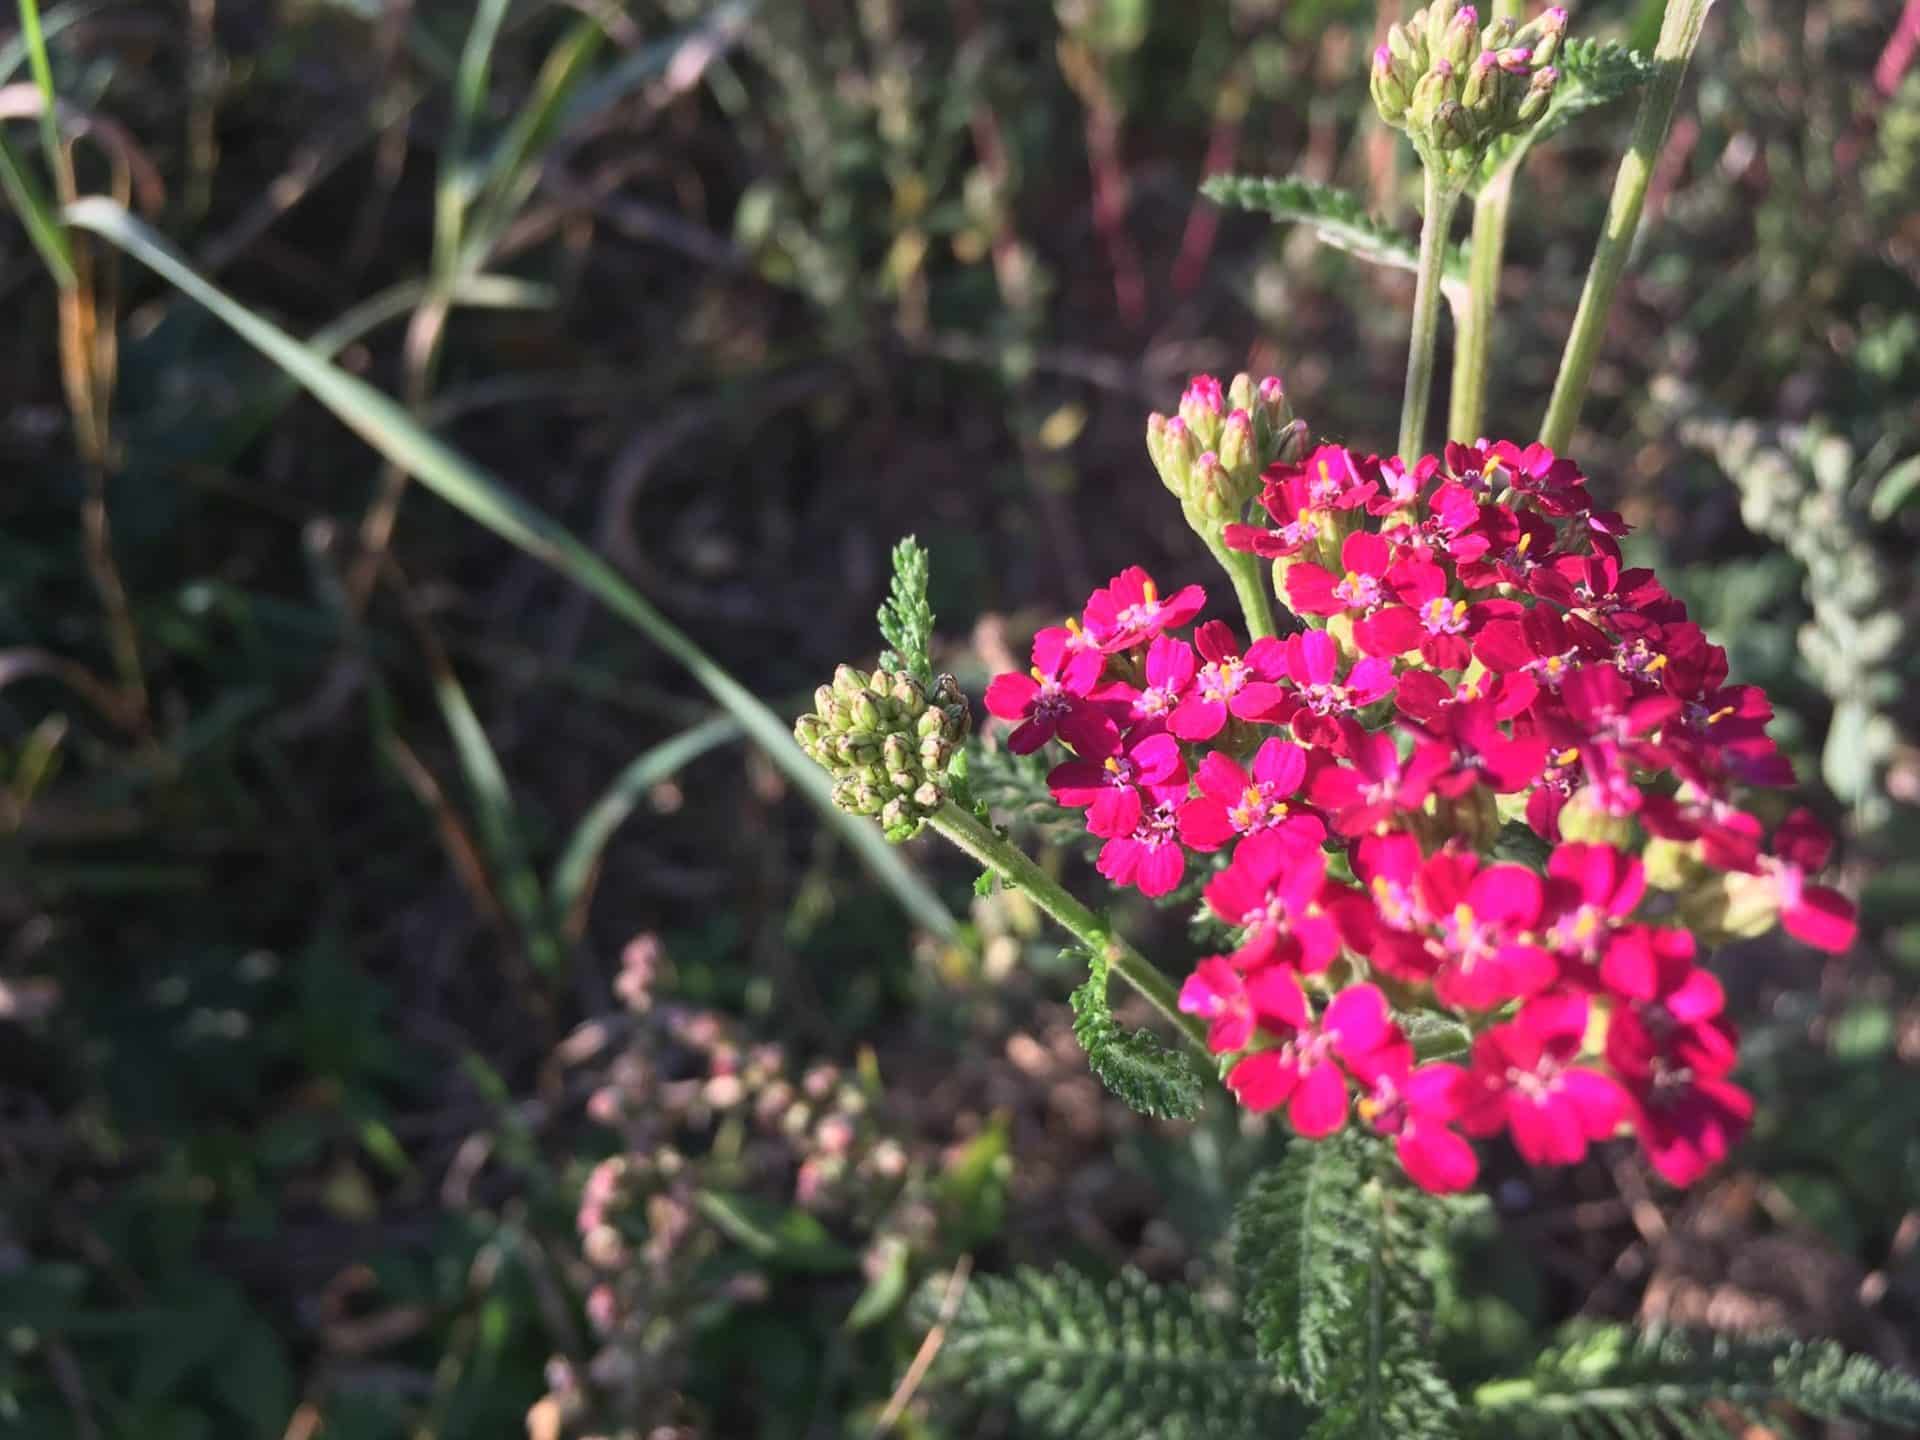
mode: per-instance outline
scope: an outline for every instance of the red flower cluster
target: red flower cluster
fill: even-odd
[[[1532,1164],[1569,1164],[1629,1123],[1662,1176],[1686,1185],[1722,1159],[1750,1122],[1751,1100],[1728,1080],[1737,1049],[1717,981],[1697,964],[1695,937],[1758,933],[1776,921],[1809,944],[1841,952],[1855,930],[1849,902],[1810,878],[1826,862],[1829,840],[1804,810],[1769,831],[1747,803],[1750,788],[1790,785],[1792,768],[1765,733],[1772,710],[1760,689],[1728,683],[1726,658],[1649,572],[1620,562],[1621,517],[1595,508],[1579,469],[1541,446],[1450,446],[1412,468],[1329,445],[1263,476],[1269,527],[1226,524],[1225,545],[1275,560],[1275,588],[1310,628],[1243,646],[1226,623],[1208,620],[1181,638],[1205,602],[1194,585],[1165,598],[1137,566],[1093,594],[1081,618],[1036,637],[1032,674],[997,677],[986,698],[1022,754],[1058,738],[1076,754],[1048,777],[1059,804],[1084,809],[1108,879],[1159,897],[1181,884],[1190,854],[1233,850],[1204,888],[1207,907],[1236,940],[1231,952],[1202,960],[1182,989],[1181,1008],[1204,1018],[1230,1088],[1252,1110],[1282,1109],[1305,1137],[1340,1130],[1355,1099],[1363,1121],[1392,1137],[1413,1180],[1436,1192],[1470,1186],[1478,1165],[1467,1139],[1505,1132]],[[1473,1038],[1465,1063],[1421,1059],[1394,1012],[1424,1010],[1458,1018]],[[1492,856],[1504,825],[1524,824],[1542,844],[1539,868]]]

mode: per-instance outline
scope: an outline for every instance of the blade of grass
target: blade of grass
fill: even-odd
[[[38,0],[17,0],[21,24],[21,39],[26,48],[31,73],[44,101],[40,119],[40,132],[43,149],[49,169],[57,173],[61,162],[61,143],[56,107],[56,99],[45,37],[42,29]]]
[[[506,15],[507,0],[479,0],[456,71],[452,115],[447,142],[444,148],[435,193],[434,251],[433,270],[443,281],[450,277],[460,248],[466,208],[473,192],[469,168],[469,149],[476,121],[485,101],[492,53]]]
[[[77,282],[69,244],[53,211],[30,172],[22,166],[18,153],[0,133],[0,185],[52,276],[61,289],[70,290]]]
[[[740,737],[744,732],[737,718],[725,714],[714,716],[640,753],[618,776],[577,825],[563,853],[553,867],[548,885],[549,900],[567,938],[577,940],[583,931],[591,883],[606,844],[648,791],[706,752]]]
[[[383,456],[411,472],[445,501],[585,589],[684,666],[844,837],[865,866],[888,888],[911,919],[946,938],[958,933],[956,920],[924,880],[885,841],[876,826],[833,808],[830,781],[800,750],[785,722],[703,651],[603,559],[553,519],[510,492],[497,479],[429,433],[389,397],[338,368],[201,277],[161,237],[114,202],[94,196],[66,208],[66,223],[112,242],[208,310],[285,371]]]

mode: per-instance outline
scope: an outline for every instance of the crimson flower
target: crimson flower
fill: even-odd
[[[1606,1059],[1623,1086],[1629,1118],[1654,1169],[1674,1185],[1688,1186],[1723,1160],[1748,1129],[1753,1111],[1752,1098],[1726,1078],[1736,1061],[1737,1035],[1722,1015],[1723,993],[1715,978],[1683,959],[1663,965],[1653,994],[1641,1003],[1616,1007],[1608,1028]]]
[[[1303,743],[1337,749],[1345,739],[1337,720],[1391,695],[1395,683],[1391,661],[1373,656],[1354,662],[1344,680],[1339,678],[1339,654],[1333,638],[1323,631],[1308,631],[1287,637],[1280,647],[1284,673],[1296,687],[1288,698],[1293,707],[1286,717],[1295,735]]]
[[[1152,578],[1141,566],[1131,566],[1112,578],[1106,586],[1092,592],[1083,615],[1085,630],[1106,653],[1127,650],[1147,642],[1166,631],[1187,625],[1205,604],[1205,592],[1199,585],[1189,585],[1163,600]]]
[[[1539,996],[1523,1005],[1515,1018],[1477,1036],[1460,1124],[1469,1135],[1488,1137],[1508,1129],[1521,1156],[1534,1165],[1563,1165],[1581,1162],[1590,1143],[1613,1136],[1629,1106],[1619,1082],[1598,1070],[1577,1064],[1588,1024],[1588,1002],[1582,995]]]
[[[1784,820],[1774,835],[1771,853],[1760,857],[1762,872],[1770,878],[1779,902],[1781,924],[1787,932],[1808,945],[1839,955],[1852,948],[1858,930],[1853,904],[1832,887],[1808,883],[1808,875],[1824,868],[1832,852],[1832,837],[1807,809],[1798,809]]]
[[[1457,1193],[1468,1189],[1478,1176],[1478,1161],[1470,1145],[1450,1127],[1457,1121],[1469,1075],[1461,1066],[1442,1061],[1414,1067],[1411,1045],[1390,1043],[1356,1058],[1349,1065],[1364,1090],[1357,1109],[1377,1133],[1393,1137],[1397,1156],[1410,1179],[1429,1193]]]
[[[1206,661],[1180,703],[1167,717],[1168,728],[1182,740],[1197,741],[1211,739],[1225,727],[1230,716],[1253,722],[1271,720],[1284,711],[1286,696],[1277,682],[1284,673],[1281,643],[1269,638],[1258,639],[1243,656],[1229,626],[1221,621],[1209,621],[1196,629],[1195,642]]]
[[[1093,832],[1108,837],[1095,865],[1099,873],[1118,886],[1136,886],[1148,897],[1162,896],[1177,887],[1185,873],[1185,855],[1179,843],[1177,806],[1172,798],[1161,798],[1132,787],[1110,791],[1111,801],[1095,807],[1102,828]]]
[[[1448,848],[1422,860],[1407,837],[1382,837],[1362,844],[1355,857],[1355,873],[1372,888],[1381,920],[1372,959],[1385,972],[1415,981],[1430,981],[1439,1002],[1457,1010],[1486,1011],[1515,998],[1538,993],[1557,979],[1558,967],[1552,955],[1528,938],[1540,919],[1545,889],[1539,876],[1519,865],[1498,864],[1482,868],[1474,855]]]
[[[1278,960],[1290,963],[1311,974],[1326,968],[1340,951],[1342,938],[1339,916],[1352,925],[1364,923],[1345,901],[1359,898],[1326,883],[1326,857],[1315,847],[1302,845],[1297,835],[1270,829],[1249,837],[1238,846],[1229,865],[1206,884],[1207,904],[1222,921],[1246,933],[1232,959],[1244,969],[1253,970]]]
[[[1330,814],[1335,832],[1345,837],[1369,835],[1400,815],[1416,813],[1432,789],[1433,781],[1448,768],[1453,753],[1446,744],[1418,740],[1404,759],[1391,732],[1366,732],[1352,719],[1343,717],[1340,722],[1343,735],[1342,749],[1349,764],[1327,763],[1317,767],[1308,783],[1307,794],[1312,803]]]
[[[1306,850],[1321,845],[1326,830],[1319,818],[1289,802],[1299,791],[1307,770],[1307,751],[1279,739],[1273,737],[1263,742],[1253,759],[1250,773],[1221,751],[1209,752],[1194,775],[1201,795],[1187,801],[1180,810],[1180,835],[1185,846],[1200,852],[1216,851],[1238,836],[1274,830],[1285,832],[1290,843]]]
[[[1340,555],[1345,574],[1341,577],[1310,561],[1298,561],[1287,570],[1285,583],[1290,607],[1298,614],[1329,616],[1346,613],[1369,615],[1392,598],[1386,579],[1394,558],[1388,542],[1375,532],[1358,531],[1345,538]]]
[[[1347,986],[1330,1001],[1317,1024],[1310,1018],[1298,981],[1288,969],[1274,968],[1249,983],[1286,996],[1290,1015],[1275,1016],[1293,1032],[1278,1046],[1248,1054],[1227,1073],[1226,1083],[1248,1109],[1260,1113],[1286,1106],[1288,1120],[1296,1132],[1307,1138],[1321,1138],[1339,1131],[1346,1123],[1349,1099],[1348,1082],[1342,1066],[1350,1069],[1396,1036],[1382,994],[1366,983]]]
[[[1013,671],[995,676],[985,694],[986,709],[996,717],[1015,723],[1006,743],[1014,754],[1030,754],[1058,736],[1083,755],[1111,755],[1118,742],[1118,730],[1113,720],[1088,699],[1098,672],[1090,677],[1076,655],[1063,645],[1035,643],[1033,668],[1026,676]]]
[[[1174,738],[1163,733],[1136,733],[1121,740],[1115,753],[1102,757],[1083,757],[1063,763],[1050,772],[1046,780],[1057,804],[1073,808],[1091,807],[1088,828],[1097,835],[1114,836],[1132,828],[1132,824],[1118,825],[1113,810],[1121,793],[1138,788],[1146,790],[1153,802],[1184,799],[1189,785],[1185,758]]]

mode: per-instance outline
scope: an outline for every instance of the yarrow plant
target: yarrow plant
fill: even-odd
[[[1198,896],[1196,931],[1218,942],[1176,984],[1016,846],[973,792],[964,701],[930,665],[924,553],[905,543],[882,624],[894,649],[873,674],[844,669],[796,731],[849,809],[880,816],[894,839],[930,826],[1073,932],[1092,974],[1074,998],[1076,1028],[1101,1079],[1141,1111],[1181,1117],[1197,1107],[1199,1082],[1180,1054],[1114,1024],[1104,996],[1114,974],[1142,993],[1247,1111],[1278,1115],[1303,1143],[1242,1201],[1236,1255],[1257,1347],[1286,1390],[1319,1409],[1313,1436],[1453,1433],[1459,1400],[1418,1344],[1447,1227],[1479,1180],[1485,1144],[1503,1135],[1531,1166],[1578,1165],[1597,1145],[1631,1134],[1659,1177],[1686,1187],[1726,1159],[1751,1125],[1754,1101],[1733,1079],[1740,1045],[1708,958],[1716,945],[1774,929],[1835,955],[1855,939],[1854,906],[1822,877],[1832,838],[1792,795],[1794,768],[1767,732],[1773,709],[1652,572],[1622,556],[1629,528],[1565,451],[1646,186],[1709,0],[1671,0],[1654,62],[1567,38],[1567,13],[1431,0],[1374,54],[1371,87],[1382,121],[1408,135],[1423,164],[1426,205],[1419,255],[1305,182],[1232,182],[1209,190],[1322,226],[1336,244],[1416,270],[1415,310],[1398,449],[1384,456],[1314,439],[1276,378],[1194,376],[1171,414],[1147,419],[1148,458],[1230,583],[1238,616],[1218,613],[1205,589],[1128,566],[1032,643],[1029,668],[995,676],[984,694],[1003,756],[1042,756],[1053,806],[1088,833],[1106,883],[1163,902]],[[1479,435],[1507,190],[1525,145],[1569,114],[1646,81],[1647,93],[1540,439]],[[1450,214],[1480,190],[1448,443],[1424,445]],[[1714,1434],[1655,1370],[1591,1373],[1615,1433],[1644,1433],[1621,1410]],[[1014,1333],[1031,1334],[1042,1311],[1084,1338],[1113,1318],[1056,1279],[1003,1295]],[[1493,1433],[1558,1433],[1583,1411],[1562,1393],[1528,1411],[1531,1381],[1486,1387]],[[1116,1414],[1119,1380],[1069,1402],[1056,1377],[1037,1372],[1020,1408],[1075,1434],[1082,1403]],[[1791,1389],[1776,1368],[1778,1394],[1832,1414],[1869,1401]],[[1183,1433],[1207,1433],[1201,1387],[1184,1392]],[[1025,1373],[1019,1355],[995,1361],[1001,1381]]]

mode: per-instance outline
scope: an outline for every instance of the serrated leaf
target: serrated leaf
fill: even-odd
[[[1025,1435],[1066,1440],[1257,1440],[1301,1434],[1306,1415],[1257,1355],[1243,1326],[1182,1288],[1154,1286],[1132,1271],[1104,1284],[1063,1268],[975,1278],[950,1316],[942,1316],[943,1284],[931,1281],[914,1300],[913,1317],[925,1328],[944,1320],[945,1339],[931,1374],[934,1384],[1014,1409]]]
[[[933,685],[930,649],[934,618],[927,596],[929,564],[926,550],[910,535],[900,540],[891,551],[892,573],[889,595],[879,609],[877,617],[880,630],[891,649],[881,655],[882,667],[894,670],[904,669],[924,686]]]
[[[1090,1068],[1106,1088],[1134,1110],[1158,1119],[1193,1119],[1201,1108],[1202,1080],[1184,1054],[1167,1047],[1147,1031],[1122,1029],[1115,1021],[1107,997],[1109,969],[1105,955],[1089,953],[1089,979],[1069,997],[1074,1016],[1074,1033],[1088,1056]]]
[[[1494,143],[1481,166],[1481,183],[1518,166],[1533,147],[1557,135],[1582,114],[1622,98],[1648,83],[1655,69],[1652,60],[1614,41],[1578,39],[1566,41],[1554,62],[1561,75],[1547,110],[1530,130]]]
[[[1201,185],[1202,193],[1219,205],[1266,212],[1278,222],[1308,225],[1327,244],[1376,264],[1412,271],[1418,268],[1418,245],[1414,240],[1370,215],[1361,201],[1349,192],[1298,176],[1272,177],[1221,174],[1210,177]],[[1466,258],[1457,246],[1449,246],[1444,260],[1448,292],[1465,286]]]

